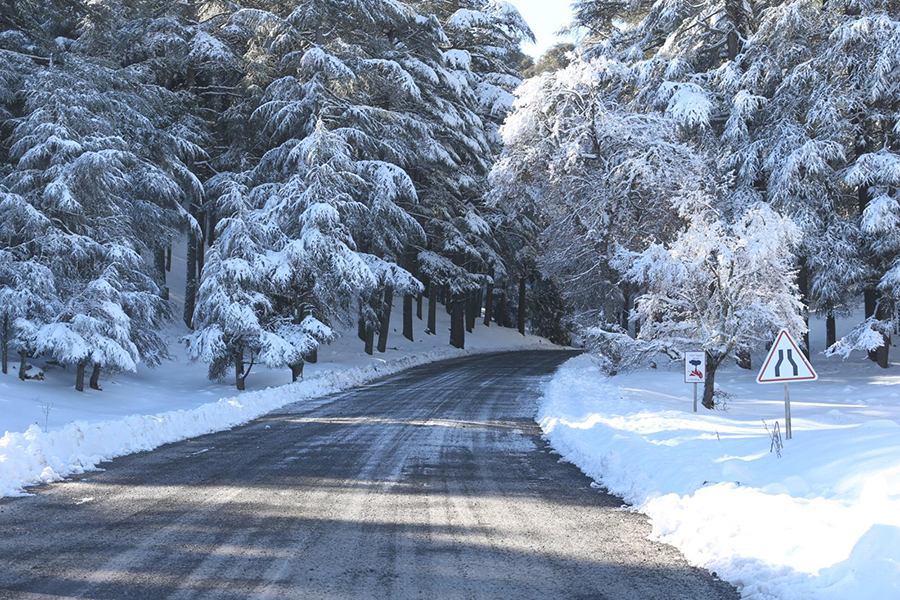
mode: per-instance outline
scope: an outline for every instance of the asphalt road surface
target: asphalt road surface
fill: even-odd
[[[0,598],[280,598],[313,599],[373,598],[460,599],[735,599],[736,591],[707,572],[689,567],[676,549],[646,540],[650,529],[645,517],[622,508],[622,500],[590,487],[590,480],[550,451],[533,420],[540,385],[569,354],[534,351],[468,358],[425,366],[322,400],[301,402],[242,427],[115,460],[97,472],[34,489],[35,497],[0,500]]]

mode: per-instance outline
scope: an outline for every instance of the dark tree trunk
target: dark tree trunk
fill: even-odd
[[[704,386],[702,404],[705,408],[712,410],[715,406],[714,394],[715,388],[715,376],[718,366],[718,361],[713,359],[707,355],[706,376]]]
[[[875,350],[876,356],[876,361],[879,366],[885,369],[889,367],[889,356],[891,341],[891,336],[887,333],[883,333],[883,345]],[[876,311],[876,317],[881,320],[890,320],[892,307],[890,302],[885,298],[882,298],[878,304]]]
[[[393,287],[387,284],[384,291],[384,299],[382,311],[379,336],[378,341],[378,350],[381,354],[386,352],[392,308],[393,294]]]
[[[366,325],[365,321],[364,316],[360,315],[358,322],[358,336],[360,340],[365,342],[367,338]]]
[[[292,376],[292,382],[296,382],[303,377],[304,361],[302,360],[298,363],[290,365]]]
[[[799,263],[799,268],[797,281],[798,285],[798,289],[801,295],[801,302],[803,305],[803,317],[806,327],[806,331],[803,335],[803,346],[802,351],[809,360],[811,352],[809,341],[809,307],[810,303],[809,294],[809,270],[806,257],[801,257]]]
[[[630,328],[630,311],[631,295],[627,286],[623,286],[623,303],[620,318],[620,325],[625,332],[629,334]]]
[[[101,389],[99,385],[99,379],[101,371],[101,368],[99,364],[94,364],[93,367],[89,382],[89,388],[100,391]]]
[[[876,290],[873,288],[864,289],[864,299],[865,315],[866,319],[876,316],[875,315],[877,304],[877,299]],[[868,351],[868,358],[873,361],[877,361],[877,350]]]
[[[433,285],[431,285],[428,301],[427,332],[432,335],[436,335],[436,317],[437,295],[437,291]]]
[[[826,345],[828,349],[836,343],[836,321],[834,313],[831,311],[829,311],[826,318]]]
[[[451,333],[450,340],[451,346],[461,349],[465,348],[465,297],[462,293],[451,298],[448,303],[451,308]]]
[[[466,294],[466,302],[465,307],[466,311],[465,318],[465,328],[468,333],[472,333],[477,319],[477,292],[471,291]]]
[[[402,335],[410,341],[414,341],[413,324],[413,294],[405,294],[403,300],[403,330]]]
[[[519,301],[518,324],[518,331],[523,335],[525,335],[526,314],[526,280],[524,277],[520,279],[519,286]]]
[[[485,308],[484,325],[489,327],[492,318],[494,289],[493,276],[493,268],[490,274],[492,278],[488,284],[485,297]]]
[[[423,320],[423,303],[424,295],[420,293],[416,298],[416,316],[418,320]]]
[[[9,329],[9,316],[5,314],[3,318],[2,326],[2,330],[0,330],[0,371],[4,374],[8,374],[8,351]]]
[[[234,357],[236,384],[237,390],[241,391],[245,391],[245,379],[243,357],[242,352],[235,352]]]
[[[475,298],[475,323],[481,316],[483,306],[484,296],[484,290],[483,286],[476,291]]]
[[[208,246],[212,246],[215,240],[215,235],[216,219],[214,214],[211,211],[208,217],[207,236],[206,234]]]
[[[160,282],[160,296],[167,301],[169,298],[169,291],[166,280],[166,249],[162,246],[158,246],[155,251],[155,260]]]
[[[187,265],[187,269],[183,318],[186,325],[192,329],[192,320],[196,301],[197,285],[197,272],[196,268],[197,260],[197,237],[191,232],[188,238],[187,254],[186,259]]]
[[[745,349],[737,352],[736,359],[737,364],[740,368],[750,370],[752,367],[751,353]]]
[[[165,268],[167,272],[171,272],[172,252],[172,248],[171,244],[166,247],[166,259]]]
[[[506,294],[501,291],[498,295],[497,303],[498,301],[496,320],[497,324],[501,327],[506,327],[506,308],[507,304],[506,299]]]
[[[28,353],[26,352],[20,352],[20,363],[18,376],[20,380],[25,381],[27,378],[27,371],[28,367],[27,363]]]
[[[375,333],[374,328],[367,328],[366,333],[364,350],[367,355],[373,355],[374,347],[374,335]]]
[[[202,272],[205,262],[205,251],[207,236],[207,220],[204,213],[201,213],[199,219],[201,232],[201,236],[197,246],[197,276],[198,278],[202,276]]]
[[[84,392],[84,383],[86,363],[81,362],[77,364],[76,374],[76,378],[75,389],[80,392]]]

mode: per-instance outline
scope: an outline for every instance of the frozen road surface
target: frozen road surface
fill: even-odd
[[[0,598],[277,598],[310,599],[376,598],[459,599],[734,599],[737,592],[706,572],[689,567],[675,549],[646,540],[650,529],[644,516],[622,509],[622,501],[592,488],[587,477],[549,452],[533,420],[540,383],[570,354],[535,351],[466,358],[422,367],[327,399],[299,403],[237,429],[171,445],[104,464],[105,471],[34,489],[36,496],[0,501]]]

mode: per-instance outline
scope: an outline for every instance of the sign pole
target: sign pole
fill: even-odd
[[[791,411],[790,398],[789,383],[785,382],[784,384],[785,400],[786,433],[786,439],[791,439],[792,437]]]
[[[695,382],[693,385],[694,389],[693,402],[693,411],[695,414],[698,410],[698,384]]]

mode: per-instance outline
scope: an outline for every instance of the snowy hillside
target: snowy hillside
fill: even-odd
[[[607,379],[586,355],[567,362],[548,386],[538,419],[555,448],[603,486],[620,495],[652,519],[654,537],[678,547],[692,563],[707,568],[740,588],[745,599],[887,599],[900,597],[900,387],[900,377],[856,353],[847,362],[813,353],[812,361],[819,374],[819,382],[791,385],[794,439],[785,440],[780,458],[771,448],[776,420],[784,428],[783,387],[755,384],[756,369],[747,371],[730,364],[720,375],[720,388],[729,395],[722,410],[692,412],[692,386],[684,384],[680,363],[665,369],[637,371]],[[815,333],[823,330],[821,321],[813,320],[813,347],[823,348]]]

